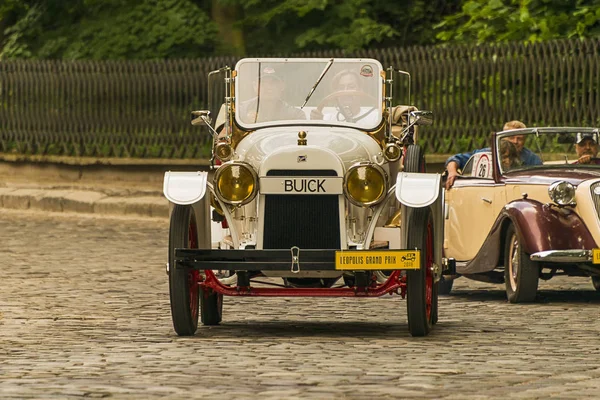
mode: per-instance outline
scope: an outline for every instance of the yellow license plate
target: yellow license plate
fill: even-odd
[[[359,251],[336,251],[335,262],[335,266],[336,270],[391,270],[416,269],[420,268],[420,250],[411,250]]]
[[[597,249],[592,249],[592,260],[593,264],[600,264],[600,249],[595,248]]]

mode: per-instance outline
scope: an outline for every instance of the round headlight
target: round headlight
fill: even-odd
[[[384,151],[384,155],[388,160],[392,162],[396,161],[400,158],[401,154],[401,149],[399,145],[395,143],[388,143],[385,148]]]
[[[551,184],[548,189],[549,196],[552,201],[561,206],[573,204],[575,197],[575,187],[571,183],[564,181],[559,181]]]
[[[221,142],[223,143],[218,143],[215,150],[215,154],[220,161],[224,162],[228,161],[232,158],[233,154],[233,150],[230,144],[229,143]]]
[[[236,162],[236,163],[223,164],[216,172],[214,180],[215,192],[219,199],[226,203],[234,205],[242,205],[251,201],[255,196],[258,189],[257,180],[257,176],[254,170],[248,164]]]
[[[386,175],[382,168],[374,164],[358,164],[351,167],[346,174],[344,180],[344,190],[348,199],[354,204],[361,206],[370,206],[378,203],[385,197],[386,189]]]

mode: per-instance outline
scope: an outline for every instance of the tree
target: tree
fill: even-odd
[[[352,52],[365,48],[430,44],[436,40],[432,26],[440,22],[442,17],[459,9],[460,0],[402,0],[396,3],[385,0],[69,0],[4,0],[0,7],[0,43],[0,58],[73,59],[145,59],[195,57],[215,55],[285,55],[329,49],[337,49]]]
[[[0,10],[0,20],[13,24],[6,29],[1,43],[0,58],[82,59],[158,59],[207,56],[213,53],[216,43],[217,28],[206,12],[191,0],[77,0],[73,1],[53,0],[38,0],[17,2],[9,0],[13,5]]]
[[[561,1],[547,0],[465,0],[459,13],[447,16],[436,27],[438,39],[445,42],[478,42],[529,41],[534,42],[559,38],[580,38],[600,36],[600,0],[565,0]]]

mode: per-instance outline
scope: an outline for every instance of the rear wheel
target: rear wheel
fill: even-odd
[[[443,274],[439,282],[439,294],[442,295],[449,295],[451,291],[453,286],[454,278],[450,278],[450,277],[446,278]]]
[[[404,157],[404,172],[425,172],[425,163],[424,154],[422,148],[418,145],[408,145]]]
[[[507,230],[506,237],[504,258],[505,270],[505,284],[508,301],[512,303],[529,302],[534,301],[536,297],[539,279],[539,269],[535,262],[531,261],[528,254],[524,251],[521,240],[515,229],[514,225],[511,224]]]
[[[222,294],[214,292],[209,292],[200,288],[201,321],[203,325],[217,325],[221,322],[222,318],[223,296]]]
[[[407,309],[409,330],[412,336],[426,336],[437,321],[438,289],[434,279],[432,268],[433,262],[433,222],[429,208],[413,209],[408,228],[408,249],[421,249],[420,266],[419,270],[407,270]]]

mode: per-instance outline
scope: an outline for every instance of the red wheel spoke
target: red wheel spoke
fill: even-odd
[[[425,295],[426,299],[426,306],[427,318],[430,319],[433,306],[433,279],[434,281],[433,273],[431,268],[433,264],[433,231],[431,222],[429,222],[427,226],[427,233],[425,261],[426,275],[426,291]]]
[[[188,275],[189,297],[189,302],[190,312],[194,318],[198,318],[199,308],[199,281],[200,275],[198,270],[192,270]],[[198,241],[196,224],[192,214],[188,227],[188,248],[198,248]]]

